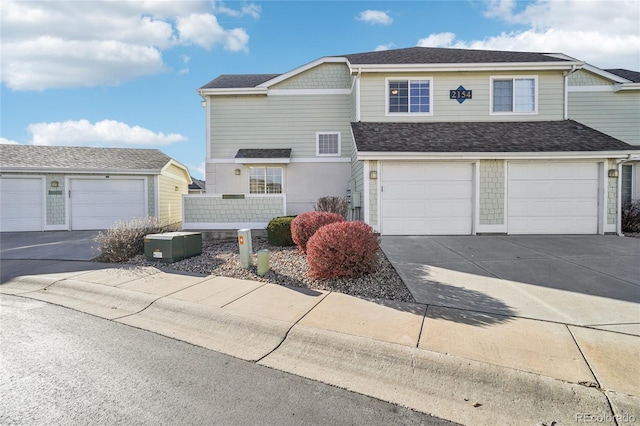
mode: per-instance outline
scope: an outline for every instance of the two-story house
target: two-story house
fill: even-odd
[[[283,74],[222,75],[199,89],[206,109],[206,194],[184,196],[184,226],[188,228],[263,228],[271,217],[308,211],[320,196],[350,194],[351,218],[364,220],[384,235],[469,235],[480,233],[537,234],[561,233],[594,234],[616,231],[620,185],[618,166],[640,154],[640,149],[569,118],[569,78],[586,64],[561,54],[450,49],[416,47],[403,49],[324,57]]]

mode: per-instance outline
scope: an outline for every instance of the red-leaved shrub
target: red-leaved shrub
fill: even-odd
[[[327,225],[319,229],[309,240],[307,244],[307,259],[309,267],[309,277],[319,279],[329,279],[341,277],[356,277],[375,272],[379,247],[379,239],[371,227],[363,222],[340,222]]]
[[[327,212],[310,211],[299,215],[291,222],[291,233],[293,242],[297,245],[300,250],[305,253],[307,252],[307,242],[321,227],[332,223],[345,221],[344,219],[340,214]]]

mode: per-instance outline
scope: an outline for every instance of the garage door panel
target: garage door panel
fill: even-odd
[[[508,171],[508,233],[513,234],[595,234],[598,230],[598,163],[546,162],[537,162],[535,163],[510,163]]]
[[[471,163],[390,163],[382,164],[381,220],[383,233],[389,235],[445,235],[470,234],[472,221],[472,200],[473,188],[472,183],[473,171]]]
[[[44,180],[39,178],[9,178],[5,177],[0,179],[0,232],[35,231],[42,231],[44,228]]]
[[[71,228],[75,230],[83,230],[106,229],[119,221],[127,221],[132,219],[146,216],[145,180],[141,179],[72,179],[71,184]]]

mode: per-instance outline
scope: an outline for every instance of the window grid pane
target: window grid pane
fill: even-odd
[[[265,172],[265,168],[250,168],[250,194],[261,194],[265,193],[265,183],[266,179]]]
[[[323,155],[339,154],[339,141],[338,134],[318,134],[318,154]]]
[[[266,168],[266,193],[273,194],[282,193],[282,168]]]
[[[515,112],[531,112],[535,111],[535,87],[533,79],[515,79]]]
[[[389,84],[389,112],[408,112],[408,98],[409,100],[408,91],[408,81],[390,81]]]
[[[277,194],[282,193],[282,168],[277,167],[273,168],[257,167],[252,167],[250,170],[250,182],[249,193],[254,194]]]
[[[410,98],[411,112],[429,112],[430,101],[429,86],[429,80],[411,80],[410,83]]]
[[[493,112],[513,112],[513,80],[494,80],[493,85]]]

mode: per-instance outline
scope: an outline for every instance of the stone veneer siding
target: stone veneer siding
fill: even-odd
[[[378,220],[378,180],[369,179],[369,176],[364,177],[369,180],[369,223],[373,225],[379,225]],[[370,170],[377,170],[377,161],[370,161]]]
[[[616,224],[617,214],[617,178],[611,178],[607,177],[607,182],[608,186],[607,191],[607,224]],[[608,165],[608,169],[615,169],[616,165],[615,161],[609,159]]]
[[[480,162],[480,183],[479,204],[480,224],[493,225],[504,224],[505,183],[504,168],[504,160],[485,160]]]
[[[64,225],[66,222],[66,218],[65,201],[67,194],[65,183],[65,176],[61,174],[45,174],[46,196],[46,221],[47,225]],[[50,184],[54,181],[57,181],[59,186],[56,188],[52,188]]]
[[[249,222],[269,222],[272,218],[284,215],[284,207],[283,196],[259,196],[253,197],[247,196],[243,199],[223,199],[221,195],[207,196],[187,196],[183,197],[184,223],[226,223]]]

